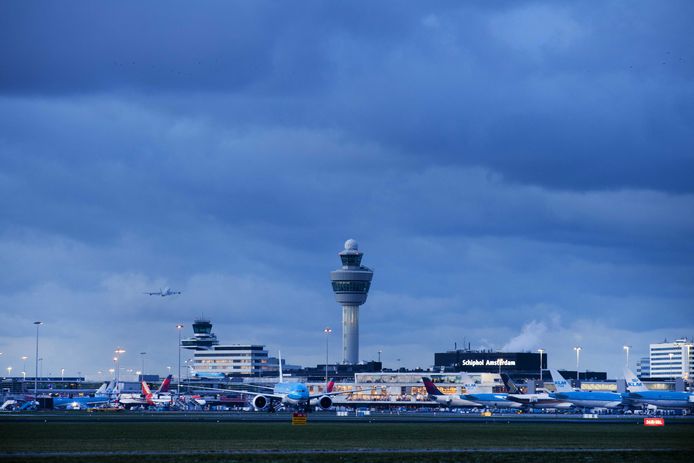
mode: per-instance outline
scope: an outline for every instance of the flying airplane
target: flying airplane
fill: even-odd
[[[251,403],[255,410],[261,410],[274,411],[277,406],[289,406],[308,411],[311,406],[315,406],[325,410],[331,407],[333,402],[331,397],[335,395],[348,394],[356,391],[334,392],[325,392],[318,394],[310,394],[307,385],[301,382],[285,382],[283,377],[282,368],[281,353],[279,356],[279,382],[272,387],[260,386],[253,386],[262,389],[268,389],[268,392],[252,392],[250,391],[200,387],[196,389],[210,390],[218,392],[230,393],[234,393],[253,396]],[[330,383],[326,386],[332,390],[332,386]]]
[[[180,291],[173,291],[169,288],[167,287],[155,292],[145,292],[143,293],[151,296],[156,295],[163,297],[174,295],[179,295],[183,293]]]
[[[530,394],[525,393],[521,393],[520,389],[516,386],[507,374],[502,373],[501,376],[509,391],[507,395],[507,400],[516,401],[526,408],[543,409],[563,409],[563,410],[571,408],[572,403],[561,399],[555,398],[546,392]]]
[[[622,394],[610,392],[597,392],[575,391],[557,370],[550,369],[551,376],[556,389],[556,392],[550,394],[550,396],[560,400],[567,401],[580,408],[619,408],[623,406]]]
[[[443,394],[432,381],[431,378],[423,377],[422,379],[430,399],[445,407],[483,407],[480,403],[469,400],[462,395],[448,394]]]
[[[628,392],[624,394],[624,402],[628,405],[634,407],[639,407],[654,410],[659,408],[664,409],[683,409],[694,408],[694,394],[687,392],[665,391],[648,390],[633,372],[626,368],[624,371]]]

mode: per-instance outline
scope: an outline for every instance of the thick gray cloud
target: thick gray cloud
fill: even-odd
[[[369,360],[381,349],[388,365],[430,366],[435,352],[466,340],[486,348],[548,349],[553,366],[570,367],[575,343],[583,343],[589,368],[619,370],[624,342],[634,346],[634,357],[660,338],[694,334],[689,311],[694,301],[692,173],[694,169],[694,58],[688,39],[690,3],[610,2],[594,5],[554,2],[476,4],[396,2],[292,5],[282,2],[181,4],[19,3],[0,5],[0,315],[0,349],[9,359],[30,353],[33,319],[46,320],[47,367],[93,372],[107,369],[112,348],[124,344],[131,354],[145,349],[160,372],[175,360],[175,323],[203,314],[212,318],[223,341],[264,343],[298,363],[322,362],[322,326],[339,326],[340,312],[332,297],[326,273],[338,265],[336,254],[345,238],[357,237],[366,253],[365,263],[376,268],[373,292],[362,314],[362,358]],[[145,297],[141,292],[164,286],[182,288],[184,296],[164,300]],[[339,335],[332,342],[337,361]]]

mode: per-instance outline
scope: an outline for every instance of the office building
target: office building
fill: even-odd
[[[650,344],[650,377],[653,378],[671,379],[678,378],[688,379],[692,378],[692,372],[694,369],[694,343],[686,338],[683,338],[670,342],[665,341],[661,343]]]

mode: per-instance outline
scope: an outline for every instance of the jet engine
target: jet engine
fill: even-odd
[[[330,396],[325,395],[315,399],[310,400],[310,405],[319,407],[323,409],[328,409],[332,406],[333,402]]]
[[[269,401],[266,396],[262,395],[258,395],[253,398],[252,403],[253,407],[257,409],[261,409],[261,410],[267,407],[269,403]]]

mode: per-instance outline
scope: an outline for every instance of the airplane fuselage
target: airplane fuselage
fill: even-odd
[[[474,394],[468,394],[461,396],[466,399],[478,403],[483,406],[498,408],[519,408],[523,406],[519,402],[508,400],[507,394],[501,393],[476,393]]]
[[[629,392],[624,394],[624,402],[629,405],[634,406],[652,406],[657,408],[674,409],[679,409],[694,408],[694,395],[686,392],[664,391],[644,391],[640,392]]]
[[[285,404],[295,405],[308,403],[310,395],[306,384],[297,382],[280,382],[275,385],[273,389],[274,394],[282,397],[282,403]]]
[[[575,406],[581,408],[617,408],[623,405],[622,395],[618,393],[606,392],[595,392],[576,391],[572,392],[558,392],[550,394],[550,396],[561,401],[569,402]]]

